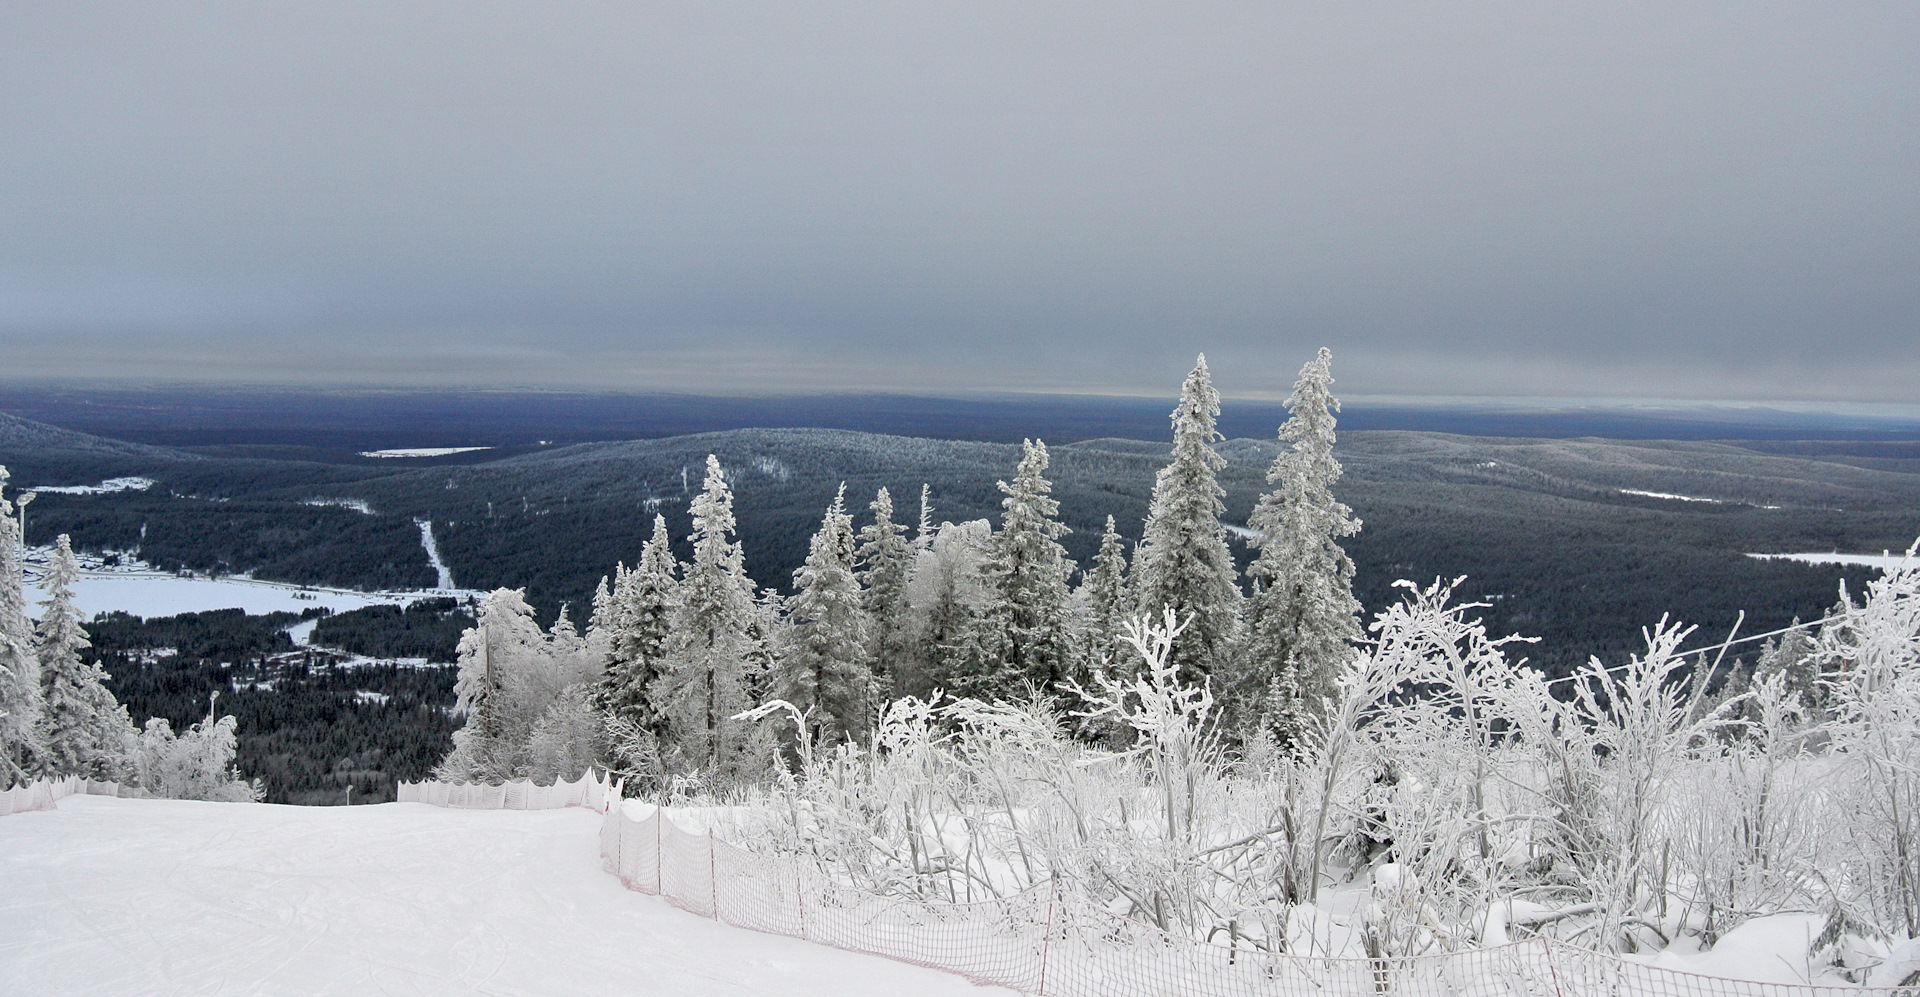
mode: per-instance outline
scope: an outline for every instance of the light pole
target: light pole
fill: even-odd
[[[24,563],[24,550],[27,545],[26,538],[27,525],[26,516],[26,508],[39,494],[35,491],[28,491],[21,494],[15,501],[20,517],[21,541],[21,556]]]

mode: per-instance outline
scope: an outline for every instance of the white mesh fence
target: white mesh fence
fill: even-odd
[[[573,782],[556,781],[552,786],[541,786],[526,780],[494,785],[481,783],[401,782],[396,785],[396,802],[419,802],[442,807],[471,809],[541,810],[580,806],[604,813],[619,800],[619,788],[605,775],[597,776],[590,770]]]
[[[1663,969],[1541,938],[1486,949],[1411,958],[1342,959],[1272,953],[1199,941],[1055,896],[1047,886],[997,900],[966,904],[934,903],[882,896],[835,882],[791,856],[755,853],[680,826],[670,813],[646,804],[616,805],[609,808],[600,838],[604,863],[631,889],[661,896],[681,908],[728,924],[892,958],[1031,993],[1072,997],[1168,997],[1172,995],[1308,997],[1822,997],[1920,997],[1920,989],[1788,985],[1729,980]]]
[[[78,777],[64,777],[55,779],[39,779],[0,792],[0,816],[30,811],[55,809],[58,800],[74,795],[93,795],[116,796],[123,795],[122,787],[116,782],[92,781]]]

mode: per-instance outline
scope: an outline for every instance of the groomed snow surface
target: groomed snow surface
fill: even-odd
[[[786,938],[728,927],[625,889],[601,867],[596,843],[602,816],[587,810],[483,811],[442,809],[416,803],[320,808],[72,796],[55,810],[0,818],[0,991],[24,994],[654,994],[693,997],[709,995],[992,995],[1012,992],[975,986],[956,976]]]

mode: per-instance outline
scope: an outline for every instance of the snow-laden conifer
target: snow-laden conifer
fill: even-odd
[[[1323,347],[1302,369],[1286,405],[1290,413],[1278,436],[1289,447],[1274,460],[1266,478],[1275,488],[1260,499],[1249,522],[1259,554],[1248,572],[1259,590],[1249,610],[1250,638],[1241,678],[1248,695],[1272,694],[1269,708],[1287,716],[1331,693],[1331,681],[1361,635],[1360,605],[1350,591],[1354,566],[1337,539],[1357,533],[1361,524],[1331,492],[1343,471],[1333,454],[1338,400],[1331,395],[1330,351]]]
[[[136,735],[125,707],[117,702],[105,683],[108,676],[97,664],[83,661],[81,652],[91,644],[73,602],[73,584],[80,574],[67,535],[61,534],[42,588],[49,594],[36,631],[37,651],[45,703],[43,769],[52,776],[76,775],[95,780],[109,781],[127,778]]]
[[[502,588],[490,594],[478,609],[475,626],[466,631],[459,642],[455,709],[466,714],[464,726],[454,734],[455,749],[440,766],[440,776],[454,780],[498,782],[524,774],[528,739],[533,725],[561,684],[553,672],[548,637],[541,632],[522,591]]]
[[[935,531],[932,522],[933,508],[930,497],[930,485],[923,483],[920,496],[920,510],[913,545],[915,552],[927,551],[933,543]]]
[[[1171,415],[1174,439],[1171,462],[1157,476],[1143,538],[1134,558],[1133,580],[1136,612],[1156,620],[1169,608],[1186,629],[1172,652],[1183,681],[1194,682],[1223,665],[1241,630],[1241,594],[1236,579],[1237,572],[1220,519],[1225,491],[1217,482],[1217,473],[1226,463],[1211,444],[1221,438],[1215,427],[1220,405],[1203,354],[1183,384],[1180,401]]]
[[[1044,475],[1050,459],[1043,441],[1024,441],[1023,456],[1012,482],[997,483],[1004,496],[1001,529],[993,534],[980,570],[991,597],[975,623],[969,666],[960,686],[969,694],[988,700],[1014,697],[1027,685],[1047,693],[1072,674],[1072,640],[1067,628],[1068,579],[1075,568],[1057,539],[1069,531],[1057,518],[1059,503],[1050,496],[1051,484]]]
[[[881,487],[870,507],[874,521],[860,531],[856,556],[864,606],[870,623],[869,648],[876,680],[885,692],[890,685],[891,662],[905,656],[906,584],[914,553],[914,544],[906,538],[906,527],[893,521],[893,505],[888,489]]]
[[[670,648],[680,566],[672,552],[665,517],[656,514],[652,535],[643,549],[639,563],[631,569],[617,572],[617,581],[607,602],[608,663],[595,697],[600,708],[614,718],[658,735],[664,728],[664,715],[653,700],[654,688],[664,671]]]
[[[0,785],[25,780],[39,764],[43,696],[31,625],[27,617],[24,584],[21,523],[14,515],[14,506],[3,494],[8,475],[4,467],[0,467]]]
[[[1118,657],[1130,608],[1127,590],[1127,556],[1113,516],[1109,515],[1092,568],[1085,573],[1078,594],[1085,620],[1084,626],[1088,664],[1097,666],[1102,660]]]
[[[965,671],[972,623],[989,599],[980,571],[992,533],[989,521],[979,520],[961,524],[944,523],[926,532],[927,545],[916,553],[905,594],[909,609],[906,642],[910,654],[895,664],[891,696],[927,696],[937,689],[952,689]]]
[[[751,708],[745,683],[749,657],[759,651],[752,628],[755,611],[755,588],[745,572],[743,551],[734,537],[733,495],[717,458],[709,454],[703,490],[692,502],[694,557],[684,576],[668,667],[657,684],[656,700],[667,714],[670,749],[679,765],[713,774],[732,774],[741,767],[748,741],[746,727],[727,718]]]
[[[811,542],[808,557],[794,575],[796,592],[787,602],[789,625],[771,693],[808,715],[814,727],[813,743],[826,744],[863,735],[869,723],[874,690],[869,651],[869,623],[853,568],[855,545],[850,516],[844,511],[844,484]]]

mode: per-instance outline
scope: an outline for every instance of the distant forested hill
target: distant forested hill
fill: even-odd
[[[662,439],[515,448],[438,458],[385,460],[299,449],[233,446],[194,451],[125,444],[0,415],[0,460],[14,471],[13,486],[90,484],[115,476],[144,475],[157,483],[146,491],[41,496],[27,519],[31,543],[67,531],[83,549],[136,548],[154,565],[364,587],[428,586],[434,581],[413,520],[431,520],[442,553],[461,587],[524,586],[545,617],[571,602],[577,621],[596,581],[618,561],[636,560],[656,510],[666,515],[682,558],[688,555],[686,502],[709,452],[735,473],[738,520],[751,574],[761,584],[786,588],[825,507],[842,481],[861,520],[877,486],[892,490],[899,520],[915,519],[921,483],[930,485],[936,521],[998,517],[997,479],[1011,475],[1018,445],[892,436],[841,430],[737,430]],[[1396,431],[1343,432],[1339,452],[1348,472],[1338,491],[1366,524],[1348,546],[1357,566],[1356,591],[1371,612],[1393,598],[1394,579],[1469,576],[1466,592],[1487,598],[1491,626],[1543,637],[1533,657],[1555,669],[1594,653],[1617,657],[1636,644],[1639,628],[1668,613],[1719,632],[1745,608],[1750,632],[1816,616],[1833,603],[1841,569],[1752,560],[1747,551],[1901,549],[1920,534],[1920,478],[1911,455],[1873,442],[1820,444],[1507,439]],[[1166,458],[1165,442],[1095,439],[1053,448],[1053,477],[1072,557],[1087,562],[1107,514],[1136,540],[1154,475]],[[1228,523],[1244,523],[1278,444],[1244,438],[1225,443]]]

